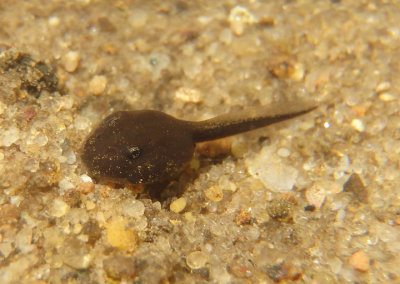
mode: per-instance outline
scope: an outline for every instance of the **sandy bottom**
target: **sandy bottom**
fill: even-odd
[[[0,283],[208,283],[272,283],[281,281],[303,283],[400,283],[400,104],[400,6],[393,1],[205,1],[107,1],[103,0],[47,1],[2,0],[0,8]],[[151,198],[142,186],[120,186],[91,178],[80,159],[82,145],[90,132],[104,117],[118,110],[156,109],[185,120],[202,120],[221,114],[260,105],[278,104],[284,109],[304,100],[315,102],[319,107],[311,113],[283,123],[200,146],[186,170],[164,190],[161,199]]]

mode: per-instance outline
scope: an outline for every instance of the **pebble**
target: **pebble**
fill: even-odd
[[[229,191],[234,192],[238,189],[237,185],[229,180],[227,176],[223,175],[225,176],[221,176],[218,181],[218,185],[224,190],[225,190]]]
[[[343,191],[346,192],[351,192],[356,200],[362,202],[366,203],[368,200],[368,192],[361,178],[358,174],[354,173],[349,177],[349,179],[344,183],[343,187]]]
[[[77,187],[77,190],[81,192],[83,194],[88,194],[92,192],[93,192],[94,188],[94,184],[91,182],[82,182],[84,183],[80,183]]]
[[[112,246],[123,250],[132,251],[136,248],[137,244],[137,238],[135,232],[129,229],[125,229],[126,222],[118,219],[114,219],[109,222],[106,226],[106,234],[108,243]]]
[[[131,228],[137,232],[146,231],[147,227],[148,227],[148,223],[147,219],[145,215],[144,215],[139,218],[135,219],[135,222],[133,223]]]
[[[53,27],[57,27],[60,23],[60,18],[56,16],[51,16],[48,20],[48,24]]]
[[[396,98],[395,96],[390,93],[386,92],[382,93],[379,96],[379,98],[381,101],[388,102],[394,101]]]
[[[203,61],[201,58],[197,57],[194,56],[190,61],[184,62],[186,63],[182,66],[184,74],[189,78],[193,80],[194,80],[199,77],[199,75],[202,70],[201,66],[203,65]]]
[[[75,163],[76,161],[76,155],[73,150],[69,150],[65,155],[66,159],[67,158],[66,162],[71,165]]]
[[[77,130],[85,130],[89,129],[90,125],[91,125],[91,121],[86,117],[82,116],[77,116],[74,121],[74,125]]]
[[[241,236],[248,241],[254,242],[258,240],[260,236],[260,231],[258,227],[256,226],[245,226],[241,232]]]
[[[390,89],[391,87],[391,83],[387,81],[384,81],[380,83],[376,86],[375,91],[377,93],[381,93]]]
[[[83,235],[87,236],[87,240],[88,244],[92,246],[96,243],[98,239],[100,239],[102,235],[102,231],[97,221],[92,219],[83,224],[82,233]]]
[[[222,30],[219,35],[219,39],[222,43],[229,44],[232,42],[233,35],[231,31],[227,28],[226,28]]]
[[[175,98],[184,102],[189,103],[198,103],[202,101],[203,99],[203,97],[200,91],[199,90],[185,87],[180,87],[175,93]]]
[[[281,157],[286,157],[290,156],[290,151],[288,149],[284,148],[279,148],[277,152],[277,154]]]
[[[92,183],[93,182],[92,178],[85,174],[84,174],[80,176],[81,180],[84,182]]]
[[[97,75],[93,77],[89,83],[89,92],[94,95],[100,95],[104,93],[106,89],[107,85],[107,80],[106,76],[101,75]]]
[[[71,207],[77,207],[80,205],[81,201],[81,199],[80,192],[78,191],[74,188],[67,190],[64,195],[64,201]]]
[[[15,246],[21,253],[26,254],[32,251],[35,247],[35,246],[31,244],[32,242],[32,229],[28,227],[25,227],[19,231],[15,238]]]
[[[253,24],[257,22],[256,21],[255,17],[248,11],[248,9],[242,6],[238,5],[231,9],[228,20],[230,24],[230,27],[233,33],[238,36],[242,35],[244,32],[245,26],[249,24]]]
[[[93,201],[87,200],[89,201],[86,201],[85,205],[87,210],[91,210],[95,208],[96,206],[96,205]]]
[[[171,202],[170,206],[170,210],[176,213],[179,213],[184,210],[187,204],[187,202],[185,198],[183,197],[177,199],[172,202]]]
[[[13,225],[17,223],[20,217],[21,213],[21,209],[15,205],[9,204],[4,204],[0,206],[0,225],[7,224],[13,224]]]
[[[60,254],[63,261],[67,265],[79,270],[83,270],[88,268],[94,256],[90,252],[89,247],[83,242],[76,238],[67,238],[63,243],[60,249]]]
[[[134,278],[136,274],[136,268],[134,260],[132,257],[121,256],[119,255],[115,255],[108,258],[103,261],[103,268],[106,273],[108,277],[118,280],[124,279],[125,280]]]
[[[70,51],[64,56],[63,61],[63,65],[65,70],[70,73],[75,72],[79,66],[81,58],[81,56],[79,52],[77,51]]]
[[[250,278],[254,273],[255,268],[253,263],[247,258],[241,257],[235,257],[229,265],[228,264],[229,271],[237,277],[242,278]]]
[[[288,68],[288,77],[294,81],[299,82],[302,80],[303,80],[305,73],[305,69],[303,64],[299,63],[295,63]]]
[[[210,186],[205,192],[205,196],[210,200],[214,202],[218,202],[218,201],[222,200],[223,196],[223,194],[222,189],[218,186],[214,185],[216,186]]]
[[[279,200],[275,200],[268,206],[267,211],[271,218],[276,219],[282,219],[286,217],[290,214],[292,206],[292,203],[284,199],[277,199]]]
[[[3,257],[7,258],[14,249],[10,242],[4,243],[5,242],[1,243],[0,244],[0,252]]]
[[[186,263],[190,269],[199,269],[205,266],[208,261],[208,257],[207,256],[204,252],[200,251],[195,251],[186,256]]]
[[[214,280],[212,281],[215,283],[233,283],[231,274],[229,274],[226,268],[226,263],[223,263],[223,261],[219,262],[215,262],[211,265],[210,266],[210,278]],[[243,280],[242,283],[244,282]]]
[[[27,279],[28,277],[28,269],[32,269],[31,268],[37,261],[38,263],[38,256],[34,255],[33,255],[29,257],[21,257],[17,259],[12,261],[8,264],[0,268],[0,282],[3,283],[20,283],[24,281],[17,281],[22,279],[24,275]]]
[[[126,216],[134,218],[138,218],[142,216],[144,214],[145,208],[144,204],[141,201],[129,199],[123,202],[121,206],[122,210],[122,214]]]
[[[56,218],[64,216],[67,213],[70,208],[69,208],[68,204],[61,199],[59,198],[55,198],[57,199],[54,199],[51,206],[50,211],[51,216],[56,217],[58,217]]]
[[[146,23],[148,18],[148,15],[146,11],[139,9],[135,8],[132,12],[132,13],[128,19],[129,24],[134,28],[139,28],[143,27]]]
[[[196,217],[194,216],[192,212],[185,212],[184,215],[185,220],[189,222],[194,223],[196,221]]]
[[[74,188],[74,186],[67,178],[63,178],[65,179],[60,180],[58,184],[58,188],[59,187],[61,191],[65,191],[69,189]]]
[[[252,220],[253,218],[250,212],[242,209],[238,213],[235,217],[235,222],[236,224],[241,226],[242,225],[248,225],[252,223]]]
[[[286,192],[291,191],[296,182],[298,175],[298,170],[291,166],[286,164],[275,154],[275,150],[264,147],[259,153],[251,158],[246,159],[246,164],[248,168],[249,173],[255,178],[259,179],[268,189],[274,192]]]
[[[38,133],[35,137],[33,141],[37,146],[41,147],[45,146],[48,142],[48,137],[43,133]]]
[[[280,264],[274,265],[266,268],[267,275],[275,282],[283,282],[287,283],[288,282],[290,283],[294,281],[299,280],[299,277],[304,273],[301,267],[287,263],[282,263]]]
[[[370,267],[369,261],[369,257],[368,256],[364,251],[360,250],[359,250],[352,255],[349,260],[349,264],[355,269],[359,271],[364,272],[368,271]]]
[[[10,146],[19,140],[20,136],[20,132],[18,128],[14,127],[10,127],[9,129],[5,130],[1,136],[2,136],[2,140],[0,140],[0,146],[10,147],[8,146]]]
[[[313,206],[318,209],[322,206],[324,202],[327,195],[327,193],[326,189],[322,186],[318,184],[315,184],[308,189],[307,189],[306,193],[306,197],[308,204]]]
[[[351,123],[351,126],[358,131],[361,132],[365,131],[365,127],[364,122],[360,119],[353,119]]]

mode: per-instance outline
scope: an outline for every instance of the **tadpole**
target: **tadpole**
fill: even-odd
[[[92,177],[118,183],[145,184],[152,184],[166,182],[173,180],[187,167],[194,153],[196,143],[225,137],[259,128],[305,114],[313,110],[316,106],[306,106],[300,104],[300,106],[284,107],[275,105],[263,107],[256,107],[241,111],[218,116],[214,118],[198,122],[186,121],[178,119],[159,111],[149,110],[119,111],[112,114],[103,120],[92,132],[84,143],[82,154],[82,159]]]

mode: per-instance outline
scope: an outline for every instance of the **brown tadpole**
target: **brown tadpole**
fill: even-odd
[[[159,111],[151,110],[118,111],[105,118],[91,133],[84,144],[81,157],[90,175],[95,179],[125,184],[157,184],[169,182],[176,178],[188,165],[194,153],[196,143],[225,137],[259,128],[293,118],[307,113],[315,109],[316,105],[304,104],[297,104],[290,107],[284,107],[275,105],[251,108],[246,110],[230,113],[206,120],[197,122],[180,120]]]

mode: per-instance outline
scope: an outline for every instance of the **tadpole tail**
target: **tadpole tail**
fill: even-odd
[[[318,107],[314,105],[310,107],[309,103],[308,106],[299,107],[297,106],[286,107],[282,110],[282,106],[275,105],[251,108],[248,110],[240,111],[218,116],[214,118],[198,122],[193,122],[193,138],[195,142],[202,142],[221,138],[252,130],[263,127],[299,116],[307,113]]]

